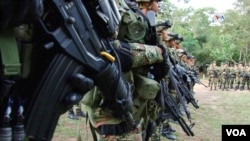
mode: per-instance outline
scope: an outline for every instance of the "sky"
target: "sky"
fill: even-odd
[[[233,3],[237,0],[191,0],[186,4],[184,4],[183,0],[180,1],[182,2],[178,2],[178,0],[169,0],[173,3],[178,7],[188,7],[190,6],[194,8],[195,9],[207,7],[213,7],[218,10],[216,11],[219,12],[224,12],[229,9],[233,9]]]

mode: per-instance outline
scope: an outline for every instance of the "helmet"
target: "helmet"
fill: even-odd
[[[170,31],[168,31],[167,35],[172,37],[175,38],[176,38],[176,36],[177,34]]]
[[[182,43],[180,42],[184,41],[183,37],[177,34],[176,33],[175,40],[176,43]]]
[[[156,26],[158,31],[162,31],[162,30],[170,28],[172,25],[169,21],[169,20],[164,21],[166,22],[162,22],[162,21],[157,23],[157,25]]]

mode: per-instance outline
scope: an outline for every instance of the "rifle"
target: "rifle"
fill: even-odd
[[[182,74],[186,75],[186,76],[191,78],[191,80],[194,80],[192,81],[198,84],[200,84],[206,87],[209,87],[207,86],[203,83],[201,82],[197,76],[196,74],[195,76],[195,73],[186,69],[179,65],[176,65],[176,67],[179,73]]]
[[[150,122],[147,126],[146,135],[144,140],[147,141],[149,141],[149,138],[152,136],[154,128],[158,126],[160,123],[166,119],[171,118],[179,123],[185,133],[189,136],[194,136],[194,134],[191,129],[194,125],[195,124],[188,126],[184,119],[181,116],[181,112],[178,105],[171,94],[169,94],[166,82],[162,80],[160,80],[160,93],[158,94],[156,99],[161,106],[161,107],[163,110],[161,114],[154,122]]]
[[[25,128],[27,137],[32,140],[40,141],[51,140],[60,115],[66,112],[69,107],[79,102],[83,96],[88,90],[92,89],[94,85],[98,85],[102,89],[106,90],[106,94],[118,102],[119,106],[114,106],[113,109],[118,108],[126,110],[130,108],[131,103],[125,103],[121,99],[114,99],[114,95],[118,93],[129,94],[129,90],[126,86],[121,77],[119,63],[118,67],[105,57],[100,54],[104,51],[113,50],[110,42],[112,34],[114,33],[120,17],[115,17],[116,10],[112,11],[115,5],[112,0],[96,1],[91,1],[73,0],[69,1],[53,0],[44,0],[44,13],[37,23],[33,24],[38,32],[37,38],[39,38],[39,45],[43,45],[41,49],[42,54],[37,57],[41,66],[35,70],[36,77],[31,78],[34,88],[29,90],[27,94],[31,97],[27,106],[25,122]],[[120,113],[128,123],[134,125],[133,120],[130,113]],[[110,86],[115,85],[116,89],[112,90],[103,83],[109,83]],[[117,80],[110,80],[114,75]],[[127,96],[129,102],[129,97]]]
[[[181,77],[180,77],[182,73],[184,73],[185,69],[178,65],[178,64],[176,65],[175,66],[175,67],[170,69],[170,78],[173,82],[173,84],[176,90],[177,89],[179,90],[176,92],[180,91],[181,95],[182,93],[185,98],[186,98],[188,103],[191,102],[192,104],[195,108],[199,108],[199,107],[196,100],[195,99],[192,92],[186,87],[185,83]]]
[[[167,92],[167,88],[166,83],[162,80],[160,81],[161,93],[163,93],[164,97],[165,104],[167,109],[168,109],[174,120],[176,120],[180,125],[185,133],[189,136],[194,136],[194,134],[191,129],[192,128],[194,124],[190,126],[188,126],[184,119],[181,116],[181,112],[178,105],[172,96],[172,95]],[[169,116],[168,114],[167,116]]]
[[[191,76],[192,79],[195,83],[200,84],[207,88],[208,86],[201,82],[196,76],[192,75]]]

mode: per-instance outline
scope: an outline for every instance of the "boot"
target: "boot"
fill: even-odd
[[[169,126],[163,126],[161,134],[162,134],[162,136],[166,137],[168,139],[172,140],[176,140],[176,136],[172,133],[176,131],[174,130]]]

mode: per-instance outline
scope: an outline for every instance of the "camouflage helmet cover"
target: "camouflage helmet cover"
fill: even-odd
[[[156,25],[157,32],[158,31],[160,31],[170,28],[172,25],[169,20],[164,21],[166,22],[159,21]]]

